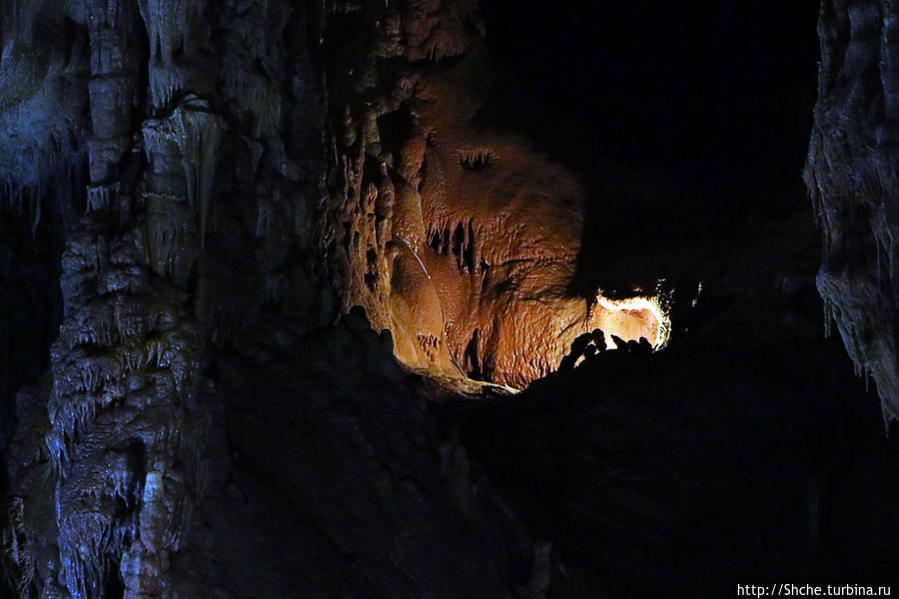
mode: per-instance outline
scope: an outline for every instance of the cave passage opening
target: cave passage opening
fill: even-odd
[[[603,332],[605,342],[607,349],[617,349],[616,337],[624,342],[646,340],[656,352],[665,348],[670,340],[671,330],[671,321],[668,311],[664,306],[660,295],[648,297],[641,296],[618,300],[610,299],[601,295],[597,296],[597,304],[601,309],[596,328]]]

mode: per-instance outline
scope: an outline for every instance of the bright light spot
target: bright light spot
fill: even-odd
[[[637,341],[643,337],[652,345],[654,352],[663,349],[670,339],[671,322],[659,296],[647,297],[640,296],[619,300],[610,299],[598,294],[597,299],[598,310],[594,313],[591,324],[603,331],[607,347],[613,349],[617,347],[612,338],[613,335],[625,341]]]

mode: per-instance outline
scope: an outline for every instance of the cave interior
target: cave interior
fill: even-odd
[[[892,27],[899,15],[887,0],[722,0],[522,3],[509,0],[68,0],[8,0],[0,10],[0,442],[3,518],[0,596],[20,599],[500,597],[731,597],[737,584],[786,582],[892,584],[899,550],[899,441],[892,434],[898,295],[889,240],[899,204],[892,111]]]

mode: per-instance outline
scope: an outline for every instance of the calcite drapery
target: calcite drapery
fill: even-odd
[[[824,261],[817,277],[818,288],[824,300],[827,328],[834,322],[859,373],[874,378],[882,404],[886,424],[899,416],[899,263],[899,176],[895,158],[899,135],[899,102],[899,11],[892,0],[823,0],[818,25],[821,48],[819,71],[819,93],[805,176],[824,238]]]

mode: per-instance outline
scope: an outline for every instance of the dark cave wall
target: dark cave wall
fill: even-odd
[[[820,229],[824,235],[824,260],[817,277],[818,288],[825,301],[826,326],[835,324],[859,373],[874,380],[881,399],[887,425],[899,415],[899,367],[897,315],[899,284],[896,237],[899,216],[896,158],[899,130],[896,125],[899,106],[899,23],[894,2],[824,0],[817,28],[820,35],[819,94],[805,175]]]
[[[18,11],[16,3],[5,3],[0,14],[0,36],[5,49],[0,62],[0,125],[5,133],[0,138],[0,253],[0,354],[0,390],[5,418],[9,418],[15,392],[22,383],[34,381],[47,364],[49,343],[55,338],[61,317],[61,299],[59,289],[59,258],[66,232],[71,230],[84,206],[81,185],[86,179],[83,134],[88,125],[87,112],[88,95],[86,86],[88,67],[86,31],[64,16],[64,9],[60,3],[36,2],[30,11]]]
[[[0,149],[3,235],[2,388],[7,404],[22,383],[38,383],[19,392],[18,426],[10,455],[10,523],[6,532],[7,572],[21,595],[151,597],[168,591],[170,555],[179,549],[208,481],[207,438],[216,406],[199,398],[209,348],[228,343],[262,312],[276,312],[308,328],[331,316],[327,295],[311,289],[308,215],[319,177],[320,100],[305,45],[305,7],[285,2],[103,2],[9,2],[4,5],[0,118],[4,131]],[[39,381],[35,369],[49,360],[49,372]]]

